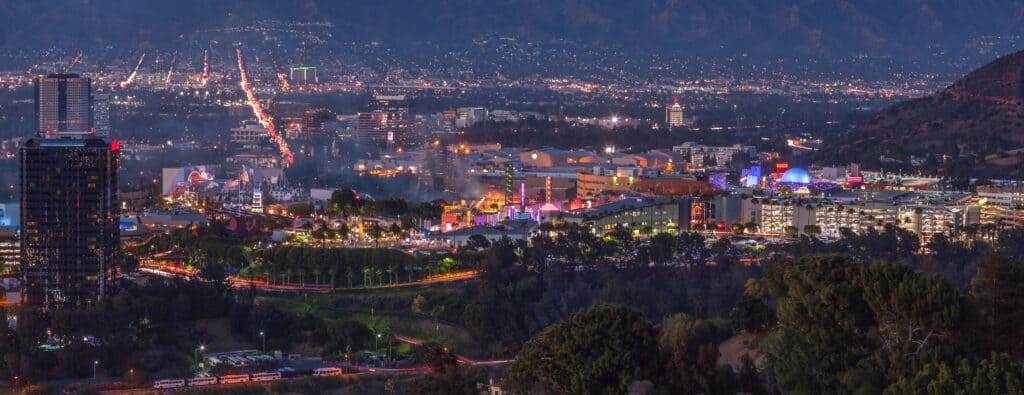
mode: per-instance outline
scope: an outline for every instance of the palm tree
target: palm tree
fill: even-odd
[[[379,241],[383,234],[383,229],[379,224],[375,223],[371,225],[368,231],[369,236],[373,239],[375,244],[375,248],[379,248]]]
[[[273,280],[275,276],[276,272],[276,269],[271,265],[264,265],[264,271],[265,277],[264,279],[267,284],[273,284]]]
[[[304,267],[300,267],[296,270],[299,277],[300,283],[300,288],[304,288],[304,277],[306,273],[306,269]]]
[[[397,239],[400,239],[402,235],[402,228],[396,223],[392,223],[388,229],[388,231],[392,236],[393,237]]]
[[[330,287],[331,289],[335,288],[335,278],[338,273],[338,266],[335,264],[333,264],[328,267],[328,273],[330,277]]]
[[[290,267],[286,269],[287,283],[292,283],[292,276],[294,272],[294,270]]]
[[[337,232],[337,236],[341,239],[344,240],[348,238],[350,231],[350,230],[347,224],[342,224],[339,228]]]

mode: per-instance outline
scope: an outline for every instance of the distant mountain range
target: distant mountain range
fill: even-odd
[[[858,56],[892,57],[911,65],[914,59],[991,57],[1009,51],[1006,43],[1018,41],[1024,21],[1024,2],[1017,0],[983,0],[961,1],[935,0],[625,0],[376,0],[372,1],[300,0],[209,1],[205,0],[37,0],[0,2],[0,49],[14,49],[100,45],[133,46],[161,46],[201,29],[239,26],[266,19],[332,22],[334,39],[354,41],[376,40],[396,47],[415,40],[458,45],[480,35],[501,34],[536,40],[565,39],[583,43],[618,45],[639,51],[674,51],[711,56],[747,56],[768,59],[791,57],[828,58]]]
[[[835,141],[820,153],[819,158],[826,161],[860,162],[868,167],[885,166],[911,169],[911,158],[923,159],[922,164],[927,167],[941,166],[945,162],[954,161],[972,168],[976,175],[986,174],[999,177],[1022,176],[1024,169],[1024,50],[1000,58],[972,72],[945,89],[930,96],[895,104],[877,114],[867,122],[841,139]]]

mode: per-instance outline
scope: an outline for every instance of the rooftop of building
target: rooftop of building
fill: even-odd
[[[453,231],[435,235],[439,237],[451,237],[470,236],[478,234],[486,236],[499,237],[503,235],[520,234],[530,231],[538,223],[531,221],[521,220],[503,221],[495,226],[476,226],[458,229]]]
[[[677,200],[669,198],[626,197],[616,201],[597,206],[572,210],[562,215],[568,217],[590,217],[607,215],[627,210],[641,208],[677,202]]]

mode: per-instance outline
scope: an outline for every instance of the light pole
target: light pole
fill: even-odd
[[[98,360],[94,360],[93,379],[95,380],[97,377],[97,370],[99,362]]]
[[[199,357],[200,353],[205,351],[205,345],[200,345],[195,349],[194,354],[194,359],[197,366],[200,364]]]
[[[264,331],[260,331],[259,334],[261,336],[262,342],[263,353],[266,354],[266,338],[265,333]]]
[[[374,351],[377,352],[379,348],[378,344],[380,337],[381,339],[381,334],[379,333],[377,333],[375,339],[375,347]]]

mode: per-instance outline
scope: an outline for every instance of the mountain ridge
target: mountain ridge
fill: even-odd
[[[1020,51],[999,58],[969,73],[946,88],[929,96],[894,104],[883,110],[845,136],[836,140],[819,153],[819,159],[841,162],[858,162],[868,167],[897,167],[905,170],[914,167],[941,168],[954,164],[980,174],[1020,176],[1024,162],[1024,51]]]
[[[812,0],[720,0],[712,2],[672,0],[633,0],[625,3],[611,0],[511,0],[499,2],[479,0],[449,0],[427,1],[390,0],[343,2],[320,0],[257,0],[248,2],[185,0],[171,2],[152,0],[38,0],[0,4],[0,48],[21,49],[55,45],[75,46],[84,41],[98,45],[158,45],[199,29],[244,25],[260,19],[328,21],[336,25],[331,34],[340,39],[360,41],[377,40],[397,45],[414,40],[459,43],[484,34],[506,34],[534,40],[565,39],[588,43],[615,44],[642,51],[677,51],[696,55],[827,58],[857,56],[924,58],[944,53],[951,57],[984,55],[1005,38],[1020,36],[1019,26],[1024,25],[1024,2],[1017,0],[981,0],[970,2],[953,2],[934,0],[840,0],[827,2]]]

